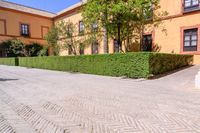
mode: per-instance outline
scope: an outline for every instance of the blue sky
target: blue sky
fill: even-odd
[[[36,8],[44,10],[51,12],[56,13],[70,6],[79,2],[81,0],[7,0],[5,1],[13,2],[19,4],[25,5],[27,6]]]

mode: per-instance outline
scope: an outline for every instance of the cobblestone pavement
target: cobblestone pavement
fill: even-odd
[[[161,78],[152,80],[138,80],[99,76],[83,74],[75,74],[69,73],[35,69],[29,69],[20,67],[0,66],[0,133],[86,133],[200,133],[200,90],[194,88],[194,76],[200,68],[200,66],[195,66]]]

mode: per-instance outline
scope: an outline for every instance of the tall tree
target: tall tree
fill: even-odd
[[[84,35],[84,31],[83,33],[79,33],[77,32],[78,26],[78,24],[74,24],[73,22],[69,21],[61,21],[57,23],[56,22],[56,26],[58,30],[59,36],[59,43],[60,47],[66,50],[67,50],[69,55],[80,55],[81,53],[80,54],[81,49],[83,49],[87,47],[89,43],[87,42],[88,40],[84,39],[88,36],[82,36]]]
[[[159,10],[160,6],[159,5],[159,0],[105,0],[88,0],[86,4],[83,6],[82,15],[84,19],[85,24],[89,26],[92,22],[97,22],[99,27],[105,27],[109,37],[113,38],[118,40],[118,44],[120,47],[121,52],[122,50],[122,42],[125,41],[129,42],[129,40],[138,39],[140,44],[142,43],[142,39],[144,30],[146,26],[149,22],[151,26],[158,26],[158,23],[161,18],[167,13],[160,11]],[[102,30],[101,28],[100,33]],[[98,34],[101,35],[103,34]]]
[[[109,1],[107,0],[89,0],[86,2],[88,3],[84,5],[82,9],[82,14],[86,30],[88,32],[87,35],[89,40],[91,41],[95,41],[100,38],[103,37],[104,47],[104,53],[108,53],[109,49],[108,44],[108,16],[108,9]],[[96,29],[94,33],[93,27],[94,28],[93,26],[90,26],[94,24],[95,23],[98,27],[102,27],[102,29],[98,28],[98,32]]]
[[[59,30],[57,26],[53,26],[49,31],[45,37],[44,36],[45,40],[49,43],[48,44],[52,49],[53,55],[59,55],[60,49],[58,42],[59,38]]]

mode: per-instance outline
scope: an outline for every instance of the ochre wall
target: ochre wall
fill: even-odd
[[[180,17],[175,18],[166,20],[164,20],[162,25],[163,25],[166,30],[167,31],[162,31],[162,28],[159,28],[155,29],[155,43],[161,46],[161,52],[167,52],[182,53],[181,46],[182,45],[184,45],[181,42],[183,38],[183,34],[181,31],[182,28],[187,29],[196,28],[200,27],[197,25],[200,25],[200,12],[199,14],[195,14],[187,15]],[[200,51],[199,52],[200,54]]]
[[[168,13],[168,15],[165,20],[162,21],[161,25],[157,28],[154,29],[155,33],[154,38],[155,45],[158,45],[160,48],[160,52],[168,53],[187,54],[195,54],[194,63],[200,63],[200,41],[198,41],[198,51],[194,52],[183,52],[183,33],[185,29],[187,29],[198,28],[198,32],[199,32],[198,36],[198,40],[200,40],[200,12],[198,11],[186,13],[183,12],[182,0],[161,0],[161,10],[163,11],[167,11]]]
[[[167,11],[168,12],[168,16],[171,16],[176,15],[182,13],[182,0],[160,0],[160,7],[159,11]]]
[[[14,38],[18,38],[22,40],[22,41],[26,43],[37,42],[41,44],[46,44],[46,42],[43,38],[46,33],[47,33],[48,29],[52,26],[53,22],[53,20],[49,18],[39,16],[35,15],[28,14],[21,12],[20,12],[13,10],[8,10],[0,8],[0,41],[4,41],[8,39]],[[23,38],[25,37],[20,36],[20,23],[22,23],[29,24],[30,28],[30,37]]]

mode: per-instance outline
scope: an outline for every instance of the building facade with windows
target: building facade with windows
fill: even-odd
[[[53,22],[52,18],[56,15],[55,14],[40,10],[29,7],[24,6],[9,2],[2,1],[0,0],[0,42],[8,40],[14,38],[22,40],[23,42],[28,44],[33,43],[38,43],[42,45],[46,45],[46,40],[45,42],[44,37],[45,35],[52,26]]]
[[[160,10],[169,12],[168,14],[162,21],[161,27],[149,30],[144,33],[142,51],[151,51],[156,48],[159,52],[167,53],[188,54],[194,54],[194,63],[200,63],[200,0],[160,0],[160,4],[161,8]],[[53,14],[46,12],[30,8],[31,10],[26,10],[19,8],[10,9],[12,6],[5,5],[3,8],[1,3],[0,6],[0,41],[13,37],[21,38],[26,41],[35,41],[44,42],[43,37],[53,23],[55,24],[60,21],[70,21],[74,23],[79,25],[77,29],[77,33],[84,33],[84,23],[82,19],[80,10],[82,3],[80,2],[56,14]],[[104,54],[104,44],[103,40],[95,42],[86,48],[80,46],[80,54]],[[119,52],[119,47],[115,39],[109,39],[109,53]],[[63,55],[67,55],[70,53],[66,50],[62,50],[60,54]],[[137,51],[140,49],[136,49],[133,51]],[[28,8],[27,6],[23,8]]]
[[[144,34],[142,50],[145,51],[151,51],[156,48],[159,52],[167,53],[186,54],[191,54],[195,55],[194,60],[195,63],[200,63],[200,18],[200,0],[160,0],[160,6],[161,6],[160,10],[168,12],[168,15],[163,18],[161,26],[157,28],[148,30]],[[54,20],[55,22],[60,21],[71,21],[74,23],[79,23],[79,31],[84,29],[84,23],[82,20],[81,14],[79,10],[81,6],[81,2],[75,5],[62,11],[56,16]],[[85,54],[98,54],[96,53],[104,54],[104,48],[103,41],[92,44],[91,47],[85,48],[84,51]],[[119,52],[119,47],[116,40],[109,40],[109,53]],[[135,51],[141,50],[138,47]],[[63,54],[67,54],[64,51]]]
[[[174,53],[181,54],[191,54],[195,55],[194,58],[195,63],[200,63],[200,34],[200,1],[198,0],[175,0],[177,1],[169,0],[161,0],[161,9],[166,11],[168,12],[168,16],[162,21],[163,25],[167,32],[163,32],[162,29],[156,29],[152,32],[153,44],[157,44],[160,48],[160,52]]]

